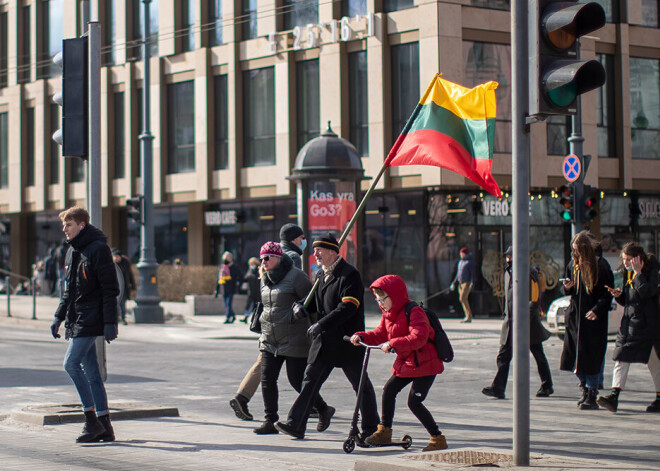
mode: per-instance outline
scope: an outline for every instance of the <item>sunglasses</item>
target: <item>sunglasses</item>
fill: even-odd
[[[261,262],[267,261],[266,262],[270,260],[270,256],[265,256],[261,258]]]

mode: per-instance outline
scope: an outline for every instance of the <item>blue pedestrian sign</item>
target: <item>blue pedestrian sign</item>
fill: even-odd
[[[563,161],[562,167],[562,171],[563,175],[567,181],[572,183],[579,179],[581,173],[582,167],[580,159],[574,154],[569,154]]]

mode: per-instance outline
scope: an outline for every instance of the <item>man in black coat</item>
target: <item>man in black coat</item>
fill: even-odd
[[[119,300],[121,319],[124,325],[126,325],[126,303],[130,296],[131,291],[137,288],[131,265],[132,265],[130,259],[126,256],[122,254],[120,250],[115,248],[116,249],[112,249],[113,260],[122,273],[124,284],[123,297]]]
[[[307,421],[312,407],[323,384],[335,367],[340,367],[353,387],[357,391],[360,379],[364,349],[355,347],[343,340],[344,335],[350,337],[356,332],[365,330],[365,324],[363,300],[364,288],[360,275],[356,268],[346,262],[339,254],[339,243],[331,233],[313,241],[314,256],[321,269],[317,274],[319,285],[314,298],[318,321],[309,327],[308,334],[313,338],[301,391],[289,412],[287,422],[277,422],[275,426],[279,431],[301,439],[304,438]],[[362,421],[362,436],[366,437],[376,431],[379,421],[375,391],[369,378],[365,371],[363,395],[360,406]],[[303,317],[309,315],[301,304],[294,304],[294,316]]]
[[[482,394],[500,399],[504,399],[510,364],[513,354],[513,341],[512,337],[513,321],[513,294],[512,271],[512,249],[510,245],[505,254],[507,265],[504,275],[504,283],[506,288],[505,297],[505,319],[501,329],[500,347],[497,357],[497,372],[491,385],[482,389]],[[530,328],[530,350],[536,360],[538,372],[542,382],[540,389],[536,393],[536,397],[547,397],[554,392],[550,368],[543,349],[542,343],[552,335],[542,324],[540,317],[539,301],[540,293],[540,282],[538,272],[534,267],[530,267],[530,299],[529,306]]]
[[[106,236],[98,229],[90,224],[88,211],[79,207],[72,207],[58,214],[63,225],[63,231],[70,246],[65,256],[65,287],[51,327],[53,338],[59,338],[60,323],[65,322],[65,338],[71,340],[64,361],[64,367],[71,378],[80,397],[85,417],[85,423],[82,433],[77,439],[78,443],[114,440],[114,432],[110,422],[106,391],[99,371],[95,343],[97,336],[103,336],[108,343],[117,338],[117,298],[119,291],[116,271]]]

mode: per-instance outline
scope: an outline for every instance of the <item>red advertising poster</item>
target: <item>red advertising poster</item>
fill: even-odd
[[[339,240],[343,231],[354,214],[357,206],[353,182],[316,182],[309,185],[308,202],[308,221],[309,239],[313,240],[330,232]],[[340,255],[354,266],[357,259],[357,244],[355,238],[356,231],[354,226],[345,241],[340,248]],[[310,269],[310,275],[314,277],[319,268],[313,255],[313,251],[310,251],[309,265]]]

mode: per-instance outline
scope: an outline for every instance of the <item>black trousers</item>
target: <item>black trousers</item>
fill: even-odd
[[[491,386],[497,391],[504,393],[506,388],[510,364],[513,354],[512,339],[512,335],[509,335],[506,343],[500,346],[496,361],[497,365],[497,372]],[[530,345],[530,350],[537,364],[537,369],[542,382],[542,387],[552,387],[552,379],[549,365],[543,349],[542,343]]]
[[[410,383],[412,384],[408,397],[408,407],[427,430],[430,435],[439,435],[440,431],[431,413],[423,404],[424,401],[437,375],[435,375],[413,378],[406,378],[398,377],[393,375],[387,382],[383,388],[382,403],[382,424],[386,427],[392,427],[396,401],[396,397],[401,390]]]
[[[313,363],[306,366],[301,392],[290,409],[287,422],[299,432],[304,433],[309,415],[315,399],[324,383],[335,367],[327,365],[319,355]],[[367,373],[365,372],[363,393],[360,403],[361,423],[363,432],[371,433],[376,430],[379,421],[375,391]],[[359,385],[362,365],[358,364],[347,364],[341,367],[356,393]]]
[[[271,422],[275,422],[279,420],[278,409],[278,398],[279,394],[278,385],[278,380],[282,366],[286,362],[287,377],[291,386],[300,394],[306,366],[306,357],[301,358],[280,356],[276,356],[269,352],[262,352],[261,375],[261,382],[265,413],[265,419]],[[321,412],[325,410],[327,405],[318,393],[313,405]]]

